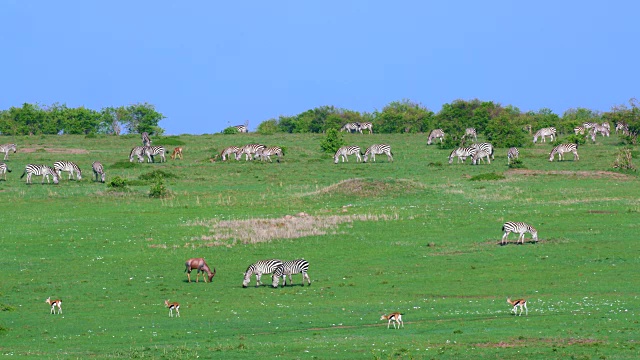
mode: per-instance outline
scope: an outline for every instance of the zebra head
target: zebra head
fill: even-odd
[[[530,232],[532,236],[532,240],[536,242],[538,242],[538,235],[537,230],[532,227],[530,231]]]
[[[279,280],[280,276],[279,276],[274,273],[272,276],[272,287],[274,288],[278,288],[279,282]],[[282,277],[286,279],[286,275],[284,273]]]
[[[452,164],[454,157],[456,157],[457,153],[457,149],[452,151],[449,157],[449,164]]]
[[[250,283],[250,279],[252,274],[252,272],[249,268],[244,274],[244,279],[242,285],[243,288],[247,288],[248,284]]]

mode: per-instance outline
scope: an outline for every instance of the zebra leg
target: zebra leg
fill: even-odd
[[[261,275],[263,274],[259,273],[256,273],[256,287],[258,287],[262,284],[261,281]]]
[[[573,152],[574,156],[574,161],[579,160],[579,156],[577,152],[577,150]]]
[[[504,235],[503,236],[501,241],[501,245],[503,245],[507,243],[507,239],[509,234],[510,234],[510,231],[505,231]]]
[[[308,274],[308,273],[305,272],[303,275],[303,287],[304,285],[304,280],[306,277],[309,286],[311,286],[311,283],[310,278]]]

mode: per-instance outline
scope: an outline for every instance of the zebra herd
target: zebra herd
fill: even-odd
[[[374,125],[370,122],[351,122],[353,123],[348,123],[344,125],[340,128],[340,132],[348,131],[349,132],[358,132],[363,135],[363,130],[368,130],[369,134],[373,133],[372,129]]]
[[[298,259],[284,262],[278,259],[271,259],[267,260],[261,260],[250,265],[244,273],[244,279],[242,285],[245,289],[250,284],[251,276],[255,274],[256,280],[256,287],[262,285],[261,278],[262,274],[272,274],[272,287],[277,288],[281,277],[283,281],[281,286],[286,286],[286,282],[287,274],[289,277],[289,285],[293,284],[292,274],[302,274],[302,286],[304,286],[304,281],[307,280],[308,285],[311,286],[311,281],[308,275],[309,262],[304,259]]]
[[[230,146],[222,150],[222,152],[215,157],[220,157],[225,162],[232,154],[237,161],[241,160],[243,155],[245,155],[245,161],[259,159],[262,161],[267,160],[272,163],[271,155],[277,157],[276,161],[279,162],[284,155],[284,151],[281,147],[277,146],[268,147],[262,144],[252,143],[254,144],[248,144],[241,147],[234,146]]]
[[[376,162],[375,155],[386,154],[389,162],[393,162],[393,154],[391,150],[391,146],[387,144],[374,144],[367,148],[364,154],[361,153],[361,148],[358,146],[344,146],[338,149],[334,155],[334,163],[337,164],[341,158],[343,162],[348,162],[348,155],[356,155],[357,162],[361,161],[366,163],[370,157],[373,162]]]

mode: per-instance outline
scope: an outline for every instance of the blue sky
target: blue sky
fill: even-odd
[[[560,115],[569,108],[582,107],[603,111],[638,96],[639,82],[640,1],[367,1],[363,0],[283,1],[89,1],[0,0],[0,41],[2,45],[0,93],[0,110],[30,102],[49,105],[57,102],[72,107],[84,106],[92,109],[148,102],[167,117],[160,124],[168,134],[192,134],[213,133],[248,120],[252,130],[262,121],[282,115],[293,115],[326,104],[358,111],[378,111],[391,102],[408,98],[438,112],[443,104],[458,99],[478,99],[514,105],[525,111],[547,107]]]

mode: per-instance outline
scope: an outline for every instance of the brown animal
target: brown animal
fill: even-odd
[[[525,313],[525,315],[528,315],[528,310],[526,304],[527,301],[524,299],[517,299],[512,301],[510,298],[507,298],[507,302],[513,306],[512,313],[513,311],[514,315],[518,315],[517,312],[517,307],[520,307],[520,313],[519,315],[521,316],[524,307]]]
[[[182,147],[175,147],[171,156],[171,159],[175,160],[178,156],[181,160],[183,156],[182,149],[183,151]]]
[[[55,310],[56,306],[58,309],[58,314],[60,314],[62,313],[61,306],[61,300],[52,300],[49,298],[51,297],[47,298],[45,302],[51,306],[51,314],[55,314],[56,313]]]
[[[404,326],[402,319],[402,314],[398,312],[395,312],[388,315],[382,315],[380,320],[388,320],[388,329],[390,325],[393,321],[394,329],[396,328],[396,323],[397,321],[398,325],[397,329],[399,329],[401,324],[403,328]]]
[[[179,313],[180,304],[176,302],[169,302],[169,300],[165,300],[165,305],[169,308],[170,312],[170,317],[173,317],[173,310],[175,309],[177,314],[176,317],[180,317],[180,311]]]
[[[208,274],[209,282],[211,282],[216,273],[215,267],[212,273],[210,269],[203,258],[193,258],[186,261],[185,265],[186,267],[185,272],[187,272],[189,282],[191,283],[190,274],[193,269],[197,270],[196,278],[196,282],[198,282],[199,275],[202,271],[203,279],[206,283],[206,279],[204,274],[205,272]]]

